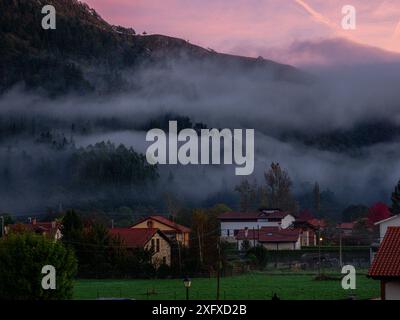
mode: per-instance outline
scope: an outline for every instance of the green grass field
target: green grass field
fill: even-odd
[[[239,276],[221,278],[220,299],[271,299],[272,293],[276,292],[281,299],[292,300],[324,300],[345,299],[351,294],[355,294],[357,299],[367,299],[379,296],[379,283],[361,274],[357,276],[357,290],[343,290],[340,280],[315,281],[313,275],[297,274],[271,274],[253,273]],[[140,300],[145,299],[151,300],[156,299],[164,300],[185,299],[185,291],[182,280],[178,279],[140,280],[76,280],[74,294],[74,299],[95,299],[99,297],[106,298],[132,298]],[[216,278],[193,278],[190,290],[190,299],[216,299]]]

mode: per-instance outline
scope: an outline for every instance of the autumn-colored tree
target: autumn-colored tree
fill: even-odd
[[[297,204],[293,197],[291,192],[292,182],[287,172],[287,171],[281,169],[279,163],[272,163],[270,169],[265,173],[266,187],[266,191],[268,199],[268,203],[271,208],[278,208],[282,210],[288,210],[295,211],[297,208]]]
[[[191,248],[194,254],[198,257],[199,265],[201,267],[210,267],[215,270],[218,261],[219,255],[217,243],[219,242],[220,233],[219,227],[218,216],[224,212],[231,211],[230,208],[223,204],[219,204],[207,209],[195,209],[192,214],[192,223]]]
[[[391,213],[388,206],[382,202],[378,202],[371,206],[368,210],[368,222],[370,226],[372,226],[377,222],[381,220],[383,220],[390,217]]]
[[[192,244],[193,245],[197,247],[199,256],[199,261],[200,265],[203,265],[204,261],[204,243],[206,235],[207,224],[207,220],[208,220],[207,214],[204,209],[196,209],[193,211],[192,218],[192,225],[193,237],[191,242]]]

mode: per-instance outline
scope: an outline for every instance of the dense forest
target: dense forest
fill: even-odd
[[[64,207],[97,208],[111,211],[120,207],[146,207],[167,212],[171,198],[183,206],[211,206],[217,203],[225,203],[235,210],[241,206],[234,188],[242,182],[223,166],[193,167],[166,166],[152,167],[145,162],[146,132],[153,128],[167,129],[169,120],[178,120],[178,129],[193,128],[198,132],[203,128],[254,128],[256,133],[255,173],[249,180],[262,184],[266,168],[277,162],[287,169],[293,180],[293,196],[299,208],[311,207],[315,180],[321,184],[321,205],[328,216],[340,216],[342,210],[351,203],[369,204],[379,200],[386,201],[399,172],[395,170],[399,153],[397,144],[400,128],[392,111],[398,109],[397,89],[375,87],[376,98],[349,94],[345,89],[355,84],[332,79],[328,69],[324,79],[305,71],[260,57],[251,58],[219,53],[192,44],[187,40],[160,35],[137,34],[134,29],[111,25],[85,4],[75,0],[50,0],[45,3],[55,5],[57,13],[57,30],[42,30],[41,25],[43,1],[17,0],[2,0],[0,4],[0,138],[0,211],[30,212]],[[387,70],[378,68],[372,74],[366,73],[369,80],[380,83]],[[381,108],[382,97],[387,97],[385,108]],[[364,93],[367,89],[360,87],[356,91]]]

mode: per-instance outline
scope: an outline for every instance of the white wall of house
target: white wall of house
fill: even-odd
[[[385,283],[385,299],[388,300],[400,300],[400,281],[391,281]]]
[[[300,250],[301,248],[300,238],[296,243],[290,242],[269,243],[263,243],[263,246],[269,250]]]
[[[387,219],[387,221],[383,221],[379,223],[380,231],[380,242],[382,241],[386,233],[388,227],[391,226],[400,226],[400,215],[396,215],[398,216],[392,217],[392,219]]]
[[[220,224],[221,232],[221,236],[226,237],[234,237],[234,231],[244,229],[247,227],[250,231],[254,228],[256,230],[262,227],[277,227],[281,226],[282,229],[286,229],[295,221],[295,217],[289,214],[280,221],[275,221],[271,222],[266,219],[261,218],[256,221],[221,221]]]
[[[244,221],[226,222],[222,221],[220,224],[221,232],[221,236],[226,237],[234,237],[234,231],[237,230],[245,229],[246,227],[250,230],[254,229],[257,230],[257,229],[265,226],[270,227],[279,227],[279,222],[256,221]]]
[[[262,245],[267,249],[270,250],[301,250],[301,246],[300,237],[296,243],[292,242],[288,242],[270,243],[259,243]],[[255,243],[256,247],[259,244],[257,240],[248,240],[251,248]],[[239,250],[242,248],[243,240],[238,240],[240,241],[237,241]]]

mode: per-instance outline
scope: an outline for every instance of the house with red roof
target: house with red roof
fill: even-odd
[[[295,220],[294,216],[278,209],[268,209],[266,210],[262,210],[255,212],[236,212],[232,211],[223,213],[218,217],[220,222],[221,237],[228,241],[235,241],[235,238],[240,230],[245,230],[246,228],[249,230],[257,230],[263,227],[280,227],[281,229],[285,229],[292,225]]]
[[[337,229],[342,232],[342,235],[346,237],[347,236],[351,236],[353,235],[353,231],[355,226],[357,222],[353,221],[355,222],[344,222],[340,223],[337,225]]]
[[[135,229],[142,228],[151,228],[149,229],[155,228],[160,230],[166,235],[173,241],[178,241],[176,242],[185,247],[189,247],[189,242],[191,229],[185,226],[176,223],[170,220],[163,216],[159,215],[149,216],[144,218],[140,220],[129,228]]]
[[[119,239],[125,247],[132,250],[137,249],[151,250],[153,254],[152,257],[152,263],[157,266],[160,266],[162,264],[171,265],[171,247],[170,240],[163,232],[158,229],[154,228],[113,228],[109,230],[109,234]]]
[[[291,227],[300,230],[301,246],[316,246],[317,244],[317,238],[318,228],[317,228],[308,222],[304,220],[298,219],[296,219],[293,223]]]
[[[395,226],[400,227],[400,215],[395,215],[393,216],[392,216],[383,220],[378,221],[373,225],[379,226],[380,236],[380,240],[381,242],[386,233],[388,227],[393,226]]]
[[[368,276],[375,280],[379,280],[381,284],[381,300],[400,300],[400,227],[388,227],[386,233],[369,270]]]
[[[256,230],[250,229],[245,229],[239,230],[236,236],[238,247],[240,250],[243,246],[243,241],[248,241],[249,246],[254,246],[261,245],[270,250],[301,250],[301,229],[293,229],[291,228],[283,229],[279,227],[262,227]]]
[[[32,232],[43,235],[52,239],[56,240],[60,240],[62,236],[61,227],[61,223],[56,221],[44,222],[39,222],[35,219],[31,219],[33,220],[29,223],[18,223],[11,225],[6,226],[4,229],[6,235],[12,232],[17,233]]]
[[[325,220],[324,219],[320,219],[314,218],[310,220],[307,220],[308,224],[309,223],[316,228],[322,230],[327,227],[327,224]]]

